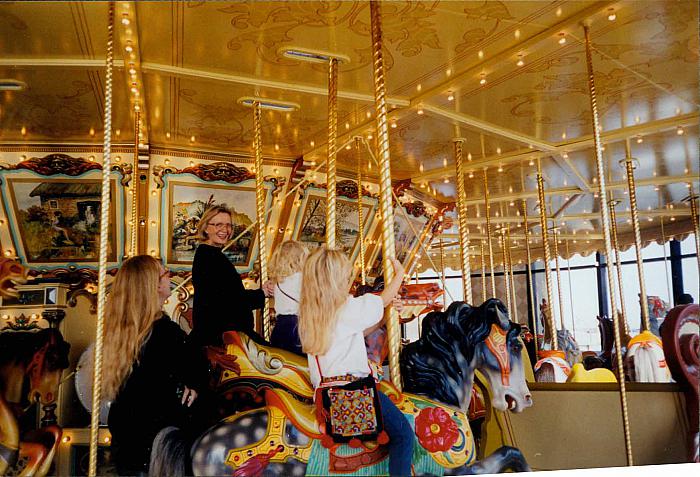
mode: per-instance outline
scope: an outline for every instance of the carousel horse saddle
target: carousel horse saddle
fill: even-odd
[[[581,363],[575,363],[566,382],[618,382],[614,374],[611,370],[603,368],[595,368],[587,371]]]

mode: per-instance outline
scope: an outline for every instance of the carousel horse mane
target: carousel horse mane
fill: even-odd
[[[477,345],[485,340],[494,324],[507,331],[507,343],[519,339],[520,325],[510,322],[504,305],[499,300],[491,298],[478,307],[473,307],[462,302],[453,302],[445,312],[431,312],[424,318],[420,338],[416,341],[405,346],[401,354],[400,366],[405,392],[424,395],[449,405],[460,407],[464,398],[464,383],[471,378],[470,373]]]
[[[64,339],[59,330],[52,328],[47,328],[36,331],[10,331],[0,332],[0,366],[11,364],[21,366],[28,366],[35,358],[37,352],[44,350],[43,363],[47,371],[55,371],[69,367],[68,354],[70,346]]]

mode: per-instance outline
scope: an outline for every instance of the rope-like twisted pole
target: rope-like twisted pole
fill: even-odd
[[[524,215],[524,229],[526,249],[527,267],[527,277],[529,288],[531,308],[531,311],[533,319],[533,325],[535,352],[535,357],[538,356],[538,318],[536,312],[536,306],[534,294],[531,265],[532,267],[532,261],[530,243],[530,233],[528,224],[527,203],[527,199],[522,199]]]
[[[508,269],[507,255],[507,251],[506,234],[505,228],[500,229],[500,239],[502,251],[502,259],[504,282],[504,288],[506,299],[506,307],[509,314],[511,311],[511,306],[510,281],[510,277]]]
[[[558,240],[559,242],[558,233],[558,228],[554,227],[552,230],[555,266],[557,285],[558,294],[559,310],[560,325],[562,330],[565,330],[566,328],[564,321],[564,315],[563,294],[561,276],[559,257]]]
[[[466,303],[473,304],[469,247],[469,233],[467,220],[466,191],[464,181],[463,148],[464,139],[454,139],[454,149],[456,169],[457,195],[457,203],[459,226],[459,233],[460,253],[462,269],[463,296]]]
[[[446,280],[445,259],[444,247],[442,235],[439,238],[439,255],[440,271],[442,278],[443,284]],[[447,308],[447,304],[445,304],[445,308]]]
[[[357,160],[357,173],[358,195],[357,201],[358,213],[358,232],[360,249],[359,253],[361,280],[362,285],[366,284],[365,254],[366,248],[364,240],[363,205],[362,182],[361,157],[361,153],[360,149],[361,145],[361,139],[357,136],[355,139],[355,148]]]
[[[254,138],[253,142],[255,171],[255,180],[256,210],[259,251],[260,285],[262,286],[268,279],[267,261],[266,224],[266,197],[264,185],[264,178],[262,148],[261,115],[261,104],[257,101],[253,101],[253,116]],[[271,332],[271,321],[269,301],[265,300],[262,312],[263,332],[265,339],[269,340]]]
[[[107,36],[105,82],[105,98],[102,179],[100,222],[100,240],[98,274],[97,313],[93,381],[93,386],[88,476],[94,477],[97,472],[97,461],[99,422],[101,402],[104,328],[106,305],[106,287],[107,257],[109,234],[109,216],[111,196],[110,191],[112,108],[112,97],[114,54],[114,24],[115,6],[114,2],[110,2],[108,8]]]
[[[698,212],[698,206],[697,202],[699,198],[699,196],[695,194],[693,188],[692,183],[688,183],[689,196],[688,199],[691,211],[691,219],[693,226],[696,249],[696,258],[698,262],[698,270],[700,273],[700,235],[699,237],[700,230]]]
[[[330,58],[329,62],[328,85],[328,149],[327,172],[326,179],[327,185],[326,196],[327,194],[326,213],[326,244],[330,249],[336,246],[336,201],[337,193],[336,189],[337,177],[336,170],[337,142],[337,92],[338,62],[337,58]]]
[[[620,249],[618,239],[617,221],[615,208],[619,201],[613,198],[611,198],[608,203],[609,205],[612,233],[611,237],[612,241],[612,245],[615,252],[615,258],[618,281],[618,287],[620,295],[620,310],[622,318],[622,324],[625,335],[630,335],[629,325],[627,319],[626,308],[624,298],[624,291],[622,275],[622,270]]]
[[[484,194],[485,212],[486,224],[487,240],[489,255],[491,286],[492,297],[496,297],[495,273],[494,269],[493,248],[491,233],[490,206],[489,201],[489,196],[487,172],[487,168],[483,168],[483,180]]]
[[[134,122],[134,135],[135,133],[134,144],[133,171],[131,185],[132,196],[131,213],[131,243],[129,255],[132,257],[138,255],[137,237],[138,233],[138,216],[137,212],[138,194],[138,187],[137,183],[138,171],[139,145],[140,140],[139,136],[141,128],[141,115],[140,111],[135,111]]]
[[[638,207],[636,197],[636,191],[634,175],[634,168],[635,168],[631,154],[629,138],[625,140],[625,148],[626,156],[624,161],[631,212],[631,216],[635,243],[635,248],[640,289],[640,304],[642,319],[643,331],[650,331],[649,313],[647,302],[647,296],[645,284],[642,253],[642,248],[641,233],[639,221]]]
[[[600,207],[605,248],[609,262],[612,257],[612,252],[610,228],[610,217],[606,206],[607,198],[600,132],[600,124],[598,115],[594,73],[592,62],[591,45],[589,27],[584,25],[586,60],[592,119],[593,135],[595,149],[596,169],[599,189]],[[620,397],[627,462],[628,466],[633,466],[633,459],[630,428],[623,361],[620,339],[620,324],[615,312],[616,293],[612,268],[609,264],[606,268],[609,294],[609,300],[610,308],[613,312],[614,338],[617,357],[618,380],[620,388]]]
[[[389,146],[389,136],[387,118],[386,89],[385,85],[380,2],[371,0],[370,4],[373,68],[378,146],[380,203],[382,222],[383,267],[385,284],[390,283],[394,276],[394,271],[390,259],[395,258],[394,225]],[[389,352],[389,364],[391,379],[394,385],[400,390],[402,386],[399,363],[400,333],[399,316],[390,306],[387,310],[389,314],[387,321]]]
[[[481,274],[482,296],[482,303],[487,300],[486,270],[484,243],[483,238],[480,242],[480,258]]]
[[[546,317],[551,331],[552,347],[553,350],[558,350],[559,346],[557,332],[553,310],[553,296],[550,269],[551,254],[549,245],[548,228],[548,223],[546,213],[546,207],[544,189],[544,182],[541,167],[541,162],[538,158],[537,163],[537,179],[538,201],[540,220],[540,224],[542,231],[542,239],[544,258],[544,270],[548,304]]]
[[[508,266],[510,277],[510,292],[512,296],[513,317],[515,322],[519,322],[518,315],[517,298],[516,300],[515,285],[514,274],[512,258],[512,254],[510,238],[510,226],[506,224],[506,238],[507,258]]]

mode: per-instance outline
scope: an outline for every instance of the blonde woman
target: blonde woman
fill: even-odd
[[[298,319],[299,303],[301,294],[302,274],[303,267],[308,254],[307,249],[299,242],[290,240],[282,243],[272,256],[269,266],[270,279],[274,286],[274,305],[276,316],[276,322],[270,337],[270,341],[272,345],[300,355],[304,355],[299,338],[298,329]]]
[[[185,428],[191,425],[189,408],[197,397],[197,391],[203,389],[208,375],[207,365],[198,352],[187,344],[185,333],[162,312],[162,306],[170,293],[169,272],[153,257],[142,255],[126,260],[116,276],[107,303],[105,329],[104,362],[109,364],[103,367],[104,398],[113,401],[109,411],[108,424],[112,437],[112,447],[119,475],[140,475],[147,472],[151,445],[156,434],[167,425]]]
[[[253,310],[263,308],[266,296],[272,296],[272,286],[268,282],[260,289],[248,290],[244,287],[240,276],[235,267],[221,250],[230,240],[233,230],[231,211],[224,206],[213,206],[204,213],[198,224],[196,238],[200,242],[196,250],[192,267],[192,282],[195,290],[193,308],[193,326],[190,338],[193,342],[201,346],[211,345],[223,346],[222,334],[226,331],[233,330],[242,331],[256,339],[263,340],[254,331],[254,323]]]
[[[303,349],[308,355],[310,377],[315,389],[327,382],[346,382],[371,375],[364,339],[364,335],[381,325],[385,309],[398,294],[404,274],[403,266],[396,259],[392,260],[395,276],[380,295],[367,294],[356,298],[349,295],[352,267],[347,257],[340,251],[321,247],[311,253],[305,264],[302,278],[303,282],[299,312],[299,333]],[[411,476],[411,460],[413,451],[414,433],[406,418],[386,395],[379,392],[381,411],[386,432],[389,436],[389,470],[391,475]]]

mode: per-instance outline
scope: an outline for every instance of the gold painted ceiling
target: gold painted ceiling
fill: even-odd
[[[607,168],[615,196],[625,200],[623,171],[617,162],[625,156],[624,141],[629,138],[633,156],[638,159],[639,202],[645,229],[653,231],[672,203],[682,222],[688,215],[681,200],[688,195],[688,179],[698,188],[698,5],[696,1],[559,1],[399,1],[382,3],[393,178],[411,180],[415,189],[446,203],[455,201],[453,137],[465,138],[469,214],[476,222],[483,217],[483,168],[487,169],[494,219],[519,221],[523,197],[528,199],[528,212],[535,221],[534,166],[541,159],[551,211],[569,235],[585,230],[600,233],[590,112],[582,22],[590,23],[595,75]],[[144,120],[144,145],[251,155],[252,111],[238,103],[239,97],[254,96],[297,103],[301,109],[290,113],[265,112],[262,141],[266,158],[321,160],[326,153],[328,66],[286,58],[281,52],[287,48],[321,50],[348,57],[341,63],[338,83],[339,145],[359,134],[376,141],[368,2],[262,2],[116,2],[116,66],[113,121],[116,141],[134,144],[134,104],[140,105]],[[20,92],[0,92],[0,146],[35,143],[102,144],[104,69],[108,8],[105,2],[3,2],[0,6],[0,78],[22,80],[28,87]],[[355,170],[355,153],[341,149],[338,164],[348,171]],[[368,155],[363,156],[364,173],[376,173]],[[622,234],[629,231],[623,204],[620,208]]]

